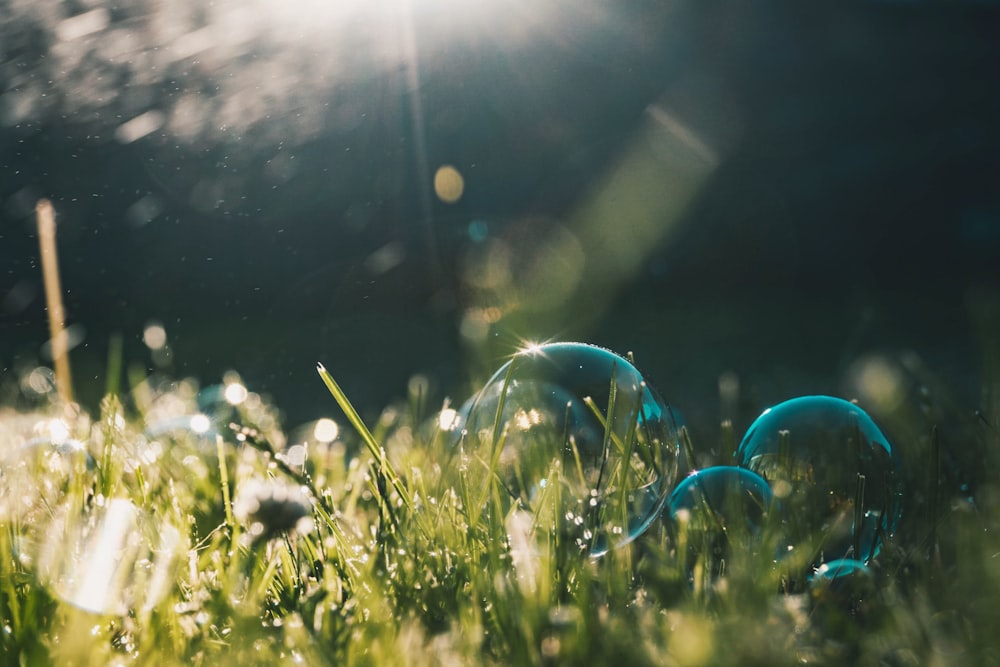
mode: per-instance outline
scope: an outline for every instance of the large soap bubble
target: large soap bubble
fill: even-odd
[[[557,535],[559,540],[596,557],[637,537],[657,517],[676,476],[678,437],[670,410],[629,361],[605,349],[578,343],[554,343],[527,348],[498,370],[471,403],[462,433],[461,441],[468,479],[484,486],[484,497],[500,498],[503,508],[534,513],[534,531]]]
[[[901,493],[898,454],[865,411],[848,401],[826,396],[806,396],[789,400],[765,411],[752,423],[736,452],[736,463],[759,474],[769,481],[776,495],[787,509],[786,521],[790,536],[798,545],[807,545],[811,562],[850,558],[867,562],[879,553],[883,539],[895,531],[901,512]]]

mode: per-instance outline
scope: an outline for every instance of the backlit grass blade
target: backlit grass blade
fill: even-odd
[[[321,362],[317,367],[318,373],[349,421],[361,437],[367,449],[377,463],[376,474],[382,477],[395,491],[408,511],[413,511],[413,504],[409,493],[402,481],[389,462],[384,449],[377,441],[343,391]],[[384,499],[388,505],[388,499]]]

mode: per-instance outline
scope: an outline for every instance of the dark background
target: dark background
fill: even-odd
[[[91,408],[100,400],[109,338],[123,335],[126,361],[209,384],[236,368],[250,388],[270,394],[291,425],[332,412],[332,402],[313,370],[321,360],[368,416],[402,395],[415,372],[430,378],[434,400],[461,400],[521,339],[580,339],[635,353],[637,364],[707,439],[715,438],[720,417],[732,417],[739,434],[762,407],[799,393],[851,393],[859,360],[878,358],[936,378],[950,398],[971,410],[983,404],[989,360],[996,358],[1000,231],[1000,10],[995,3],[587,2],[488,3],[402,2],[330,16],[306,2],[296,16],[270,14],[295,3],[155,3],[143,0],[117,5],[0,0],[0,361],[10,402],[13,378],[43,362],[39,348],[48,337],[32,211],[39,196],[52,198],[59,220],[59,249],[69,322],[82,325],[86,335],[72,353],[77,392]],[[513,283],[532,269],[573,276],[581,263],[593,267],[601,250],[576,225],[593,199],[601,199],[607,233],[630,235],[637,208],[676,195],[654,243],[634,243],[634,261],[599,275],[585,268],[564,301],[519,310],[516,299],[476,273],[500,255]],[[659,155],[665,195],[653,183],[630,202],[615,198],[632,190],[607,186],[644,150],[651,131],[692,140],[703,161],[672,151]],[[434,196],[432,177],[440,164],[453,164],[466,179],[463,197],[451,205]],[[164,323],[173,358],[156,365],[142,342],[143,327],[152,320]],[[526,263],[551,238],[570,238],[566,270]],[[135,138],[122,126],[143,113],[153,129]],[[97,10],[97,29],[65,20]],[[719,378],[739,379],[740,392],[719,394]]]

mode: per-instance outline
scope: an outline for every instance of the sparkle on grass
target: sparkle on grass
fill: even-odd
[[[438,417],[438,423],[441,430],[451,430],[456,424],[459,415],[455,409],[449,408],[445,408],[440,413]]]

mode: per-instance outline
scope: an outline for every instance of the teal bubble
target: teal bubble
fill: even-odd
[[[893,534],[900,518],[902,490],[899,455],[865,411],[848,401],[826,396],[806,396],[789,400],[764,411],[751,425],[736,451],[737,465],[758,473],[768,481],[785,511],[784,521],[790,538],[799,550],[804,549],[808,561],[813,563],[848,558],[867,562],[879,554],[884,539]]]
[[[477,219],[469,223],[467,230],[468,236],[471,240],[478,243],[484,241],[488,236],[489,229],[486,221]]]
[[[67,468],[75,458],[81,458],[84,462],[87,470],[93,470],[96,466],[96,462],[84,443],[76,439],[55,440],[48,438],[36,438],[27,442],[17,450],[17,457],[23,461],[46,457],[49,461],[46,467],[51,468],[54,460],[61,468]]]
[[[717,466],[694,472],[679,483],[669,498],[667,508],[668,526],[673,540],[684,558],[687,576],[691,579],[698,564],[702,564],[702,570],[710,579],[720,576],[733,558],[749,559],[754,557],[763,538],[766,524],[774,503],[773,493],[767,482],[754,472],[734,466]]]
[[[824,563],[815,568],[814,573],[810,578],[810,582],[817,586],[827,585],[823,582],[839,582],[839,585],[845,585],[853,579],[869,580],[873,577],[871,570],[864,562],[855,559],[845,558]]]
[[[854,615],[864,610],[865,603],[870,601],[877,593],[876,578],[871,568],[863,562],[855,559],[845,558],[824,563],[817,567],[808,579],[808,587],[810,599],[815,608],[825,608],[846,611]]]
[[[679,442],[671,411],[628,360],[606,349],[579,343],[555,343],[531,347],[518,353],[491,377],[469,407],[460,442],[467,482],[477,488],[493,483],[505,507],[532,513],[535,536],[558,534],[560,542],[596,557],[631,540],[646,530],[659,514],[676,477]]]

